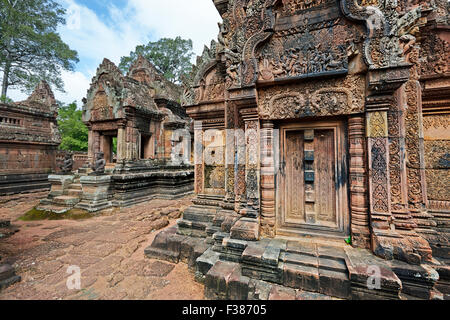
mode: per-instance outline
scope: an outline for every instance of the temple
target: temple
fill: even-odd
[[[449,294],[449,254],[448,231],[450,216],[449,126],[450,92],[449,8],[447,1],[335,0],[213,0],[223,20],[218,38],[198,59],[192,75],[192,86],[185,89],[182,101],[188,115],[194,119],[195,153],[195,199],[176,226],[160,233],[146,252],[149,257],[188,262],[196,271],[197,278],[205,283],[205,293],[208,298],[239,299],[270,299],[275,284],[287,290],[307,290],[341,298],[370,298],[397,299],[407,296],[429,299],[440,294]],[[381,281],[379,287],[367,285],[377,270]]]
[[[67,211],[74,207],[94,212],[113,207],[124,207],[156,198],[175,199],[191,194],[193,190],[194,171],[191,162],[191,132],[192,122],[180,104],[181,91],[178,86],[167,81],[159,71],[148,61],[141,56],[133,64],[126,76],[110,61],[105,59],[98,68],[86,97],[83,101],[83,121],[89,128],[88,159],[85,165],[77,170],[77,174],[67,174],[53,175],[49,178],[52,183],[52,189],[47,199],[43,200],[40,209],[58,212]]]
[[[56,160],[57,150],[61,140],[57,125],[57,115],[58,107],[52,91],[46,81],[41,81],[27,100],[15,103],[0,103],[0,196],[23,193],[47,191],[51,188],[48,179],[48,175],[56,170]]]

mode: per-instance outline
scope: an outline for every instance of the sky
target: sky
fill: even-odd
[[[156,41],[164,37],[174,38],[180,36],[185,39],[192,39],[195,56],[200,55],[205,45],[209,46],[211,40],[216,39],[219,31],[217,24],[222,20],[214,5],[212,0],[61,0],[57,1],[66,8],[66,25],[58,27],[62,40],[78,53],[80,61],[76,66],[74,72],[62,72],[66,94],[53,90],[57,99],[65,103],[76,101],[80,108],[82,98],[86,96],[91,80],[103,58],[107,58],[117,64],[120,62],[120,58],[127,55],[135,49],[136,45],[145,44],[151,41]],[[10,89],[7,93],[9,97],[16,101],[24,100],[27,96],[19,91]]]

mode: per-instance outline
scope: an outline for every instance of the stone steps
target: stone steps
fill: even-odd
[[[67,191],[67,195],[70,196],[72,196],[80,198],[82,196],[83,192],[82,190],[74,189],[68,189]]]
[[[64,195],[65,196],[60,196],[56,197],[53,199],[53,203],[56,205],[67,206],[74,206],[80,202],[80,198],[76,196]]]
[[[288,242],[286,250],[280,254],[280,267],[283,271],[283,285],[287,287],[319,293],[340,298],[349,298],[350,294],[350,282],[347,267],[343,257],[345,254],[342,249],[330,247],[303,245],[297,242]]]
[[[80,183],[72,183],[74,184],[70,184],[68,187],[68,189],[77,190],[82,190],[82,184]]]

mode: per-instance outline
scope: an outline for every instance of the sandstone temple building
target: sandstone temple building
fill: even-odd
[[[27,100],[16,103],[0,103],[0,196],[10,194],[32,192],[49,190],[48,175],[56,170],[56,154],[61,139],[57,125],[57,119],[58,106],[49,85],[43,80]]]
[[[112,207],[122,207],[157,198],[175,199],[193,193],[194,174],[191,157],[193,128],[192,121],[180,105],[181,89],[176,85],[166,80],[162,74],[147,60],[141,56],[133,63],[126,77],[111,61],[105,59],[98,68],[86,97],[83,101],[83,121],[89,129],[89,134],[87,162],[75,175],[71,173],[49,176],[52,186],[48,199],[43,200],[40,209],[61,212],[75,207],[93,212]]]
[[[438,292],[448,295],[450,198],[450,96],[449,3],[444,0],[423,1],[389,0],[213,0],[223,20],[218,37],[197,61],[192,77],[192,86],[185,90],[182,101],[188,115],[195,120],[195,200],[176,227],[161,233],[146,251],[146,255],[177,261],[188,261],[205,283],[207,296],[213,298],[261,298],[269,284],[276,283],[288,288],[309,290],[344,298],[397,298],[405,294],[428,299]],[[375,289],[366,285],[375,269],[379,271],[381,286]]]

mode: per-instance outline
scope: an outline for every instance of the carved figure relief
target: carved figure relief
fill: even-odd
[[[301,85],[297,85],[278,87],[271,87],[266,89],[262,89],[259,98],[259,113],[262,119],[292,119],[313,116],[321,116],[349,114],[363,112],[364,108],[364,89],[363,84],[364,80],[359,76],[350,76],[342,80],[330,80],[324,87],[324,83],[309,82]]]

